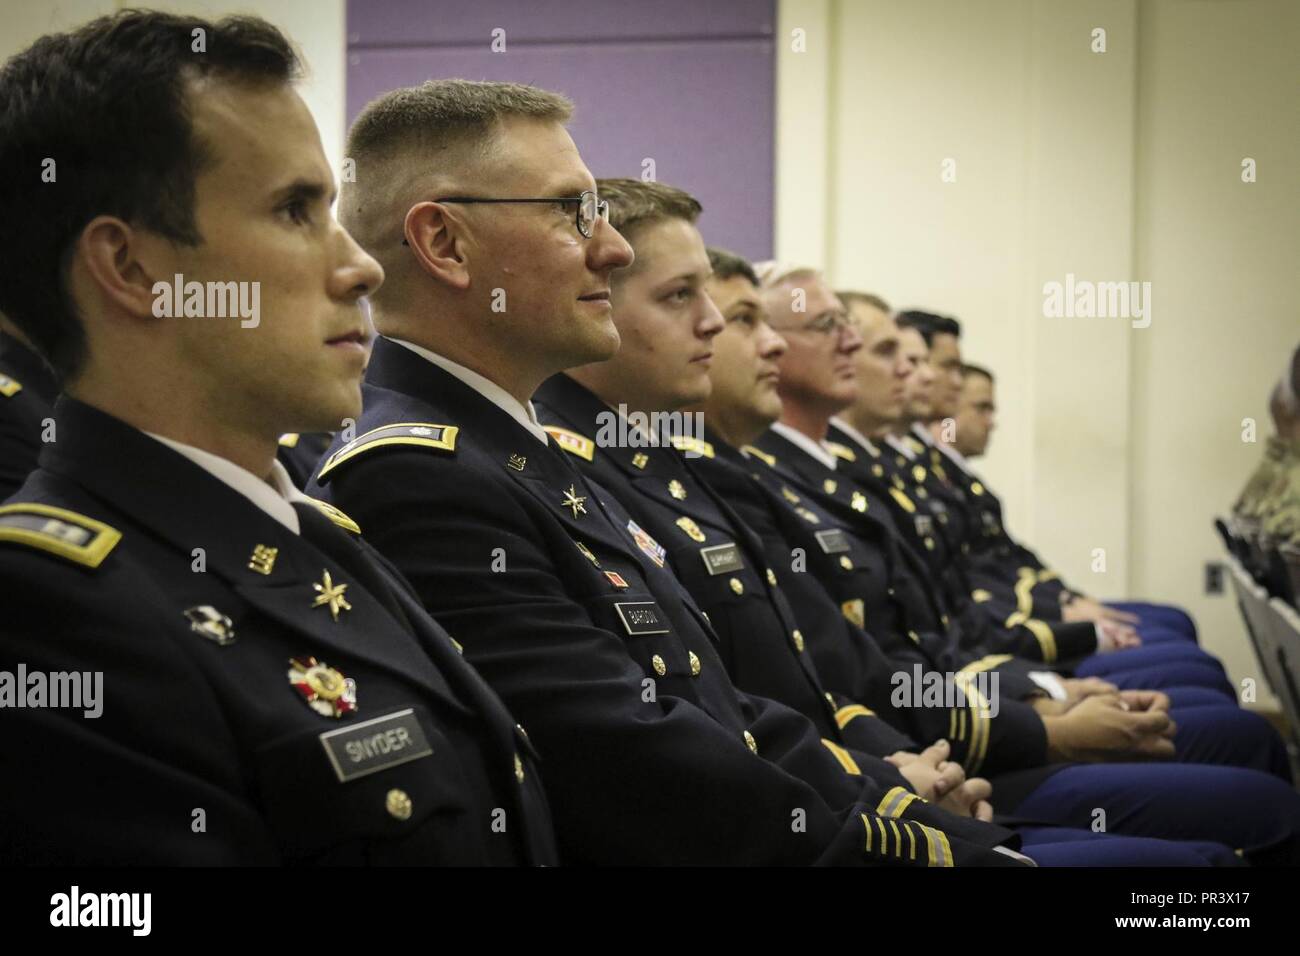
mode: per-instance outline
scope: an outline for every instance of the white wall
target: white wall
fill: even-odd
[[[1263,413],[1265,393],[1298,329],[1290,279],[1300,255],[1295,49],[1300,38],[1300,5],[1280,0],[1086,0],[981,0],[781,0],[778,43],[777,256],[823,264],[836,284],[882,294],[897,307],[925,306],[963,319],[966,357],[992,367],[999,377],[1000,420],[991,455],[979,466],[1006,501],[1009,524],[1077,584],[1102,596],[1143,595],[1188,606],[1201,622],[1204,640],[1239,679],[1257,672],[1231,599],[1200,595],[1202,564],[1220,554],[1209,521],[1230,502],[1260,450],[1240,442],[1240,419]],[[1139,330],[1123,319],[1048,319],[1042,313],[1042,286],[1067,274],[1096,281],[1152,281],[1152,324]],[[1249,154],[1261,161],[1260,183],[1241,184],[1239,160]],[[1091,52],[1094,27],[1106,29],[1106,53]],[[795,28],[807,30],[807,52],[790,48]],[[941,162],[956,160],[956,182],[941,180]],[[1094,571],[1095,548],[1104,550],[1105,572]]]
[[[308,65],[308,77],[299,89],[320,127],[325,152],[337,177],[341,168],[345,135],[346,42],[345,31],[345,0],[269,0],[237,2],[227,0],[143,0],[139,4],[101,0],[0,0],[0,21],[6,25],[0,44],[0,60],[19,52],[44,33],[74,28],[87,20],[123,8],[135,6],[193,14],[213,18],[235,13],[252,13],[274,22],[295,42]]]

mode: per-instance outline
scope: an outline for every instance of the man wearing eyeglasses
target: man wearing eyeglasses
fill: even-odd
[[[849,769],[802,715],[734,689],[715,650],[712,626],[666,567],[666,551],[558,448],[538,422],[530,400],[543,381],[564,369],[606,359],[620,346],[610,306],[610,274],[632,263],[632,248],[604,219],[593,181],[565,127],[572,105],[560,95],[517,85],[446,80],[393,92],[368,105],[349,135],[348,154],[357,161],[358,180],[343,189],[340,218],[386,269],[387,282],[370,301],[377,331],[356,439],[334,444],[311,486],[352,513],[365,535],[409,577],[425,605],[463,644],[465,654],[524,723],[543,761],[563,860],[570,863],[1013,864],[1016,857],[992,848],[1016,839],[1000,827],[957,817],[914,798],[897,769],[879,760]]]

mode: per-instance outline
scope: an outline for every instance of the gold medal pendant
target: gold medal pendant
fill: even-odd
[[[339,671],[310,656],[291,659],[288,678],[292,686],[312,709],[323,716],[339,718],[357,711],[356,686],[354,679],[344,677]]]

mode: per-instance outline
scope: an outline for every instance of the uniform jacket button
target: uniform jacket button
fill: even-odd
[[[411,817],[413,810],[413,806],[410,796],[403,790],[395,788],[386,793],[385,807],[390,816],[400,821],[405,821]]]

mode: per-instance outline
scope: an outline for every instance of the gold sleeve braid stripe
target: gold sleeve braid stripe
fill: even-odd
[[[870,717],[875,716],[875,712],[869,709],[864,706],[855,704],[843,707],[836,711],[835,716],[836,721],[839,728],[843,729],[854,719],[860,717]]]
[[[915,794],[902,787],[894,787],[887,792],[878,805],[876,812],[881,816],[889,818],[899,818],[909,805],[920,798]]]
[[[1040,619],[1029,618],[1022,622],[1034,635],[1039,642],[1043,661],[1050,664],[1057,660],[1058,653],[1055,637],[1049,625]]]
[[[986,758],[991,726],[989,702],[974,684],[967,684],[963,689],[968,704],[962,715],[969,712],[971,723],[971,733],[963,766],[969,776],[976,774]]]
[[[830,740],[822,737],[821,741],[839,762],[846,773],[857,776],[861,776],[861,770],[847,750]]]

